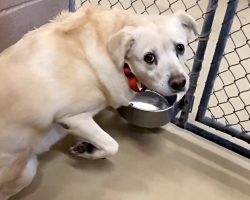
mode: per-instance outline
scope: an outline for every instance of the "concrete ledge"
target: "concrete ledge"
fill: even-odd
[[[27,2],[31,1],[29,0],[1,0],[0,9],[0,11],[13,7],[21,4]]]
[[[27,32],[31,30],[35,27],[38,27],[46,23],[53,18],[59,13],[63,10],[68,10],[68,0],[10,0],[1,0],[0,9],[0,52],[17,41]]]

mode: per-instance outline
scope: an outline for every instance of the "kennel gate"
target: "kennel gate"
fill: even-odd
[[[198,38],[190,42],[188,51],[190,55],[186,65],[190,72],[190,86],[188,91],[182,100],[177,111],[179,114],[173,121],[173,123],[217,144],[250,159],[250,149],[249,145],[250,141],[250,16],[250,0],[228,0],[222,24],[219,28],[220,30],[216,37],[218,37],[216,47],[213,48],[214,51],[210,68],[204,64],[204,60],[211,34],[219,4],[219,0],[117,0],[69,0],[69,9],[72,13],[81,6],[89,4],[100,5],[110,8],[114,7],[130,11],[139,14],[166,14],[174,12],[175,10],[182,9],[194,16],[196,20],[201,27],[201,31]],[[190,120],[190,113],[194,113],[193,109],[193,104],[199,100],[196,94],[197,83],[199,83],[200,74],[204,68],[209,68],[205,85],[200,99],[196,116],[194,121]],[[225,137],[225,134],[233,137]]]

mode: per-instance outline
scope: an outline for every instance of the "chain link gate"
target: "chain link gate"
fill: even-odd
[[[241,1],[239,6],[239,0],[229,0],[220,31],[217,43],[206,82],[205,86],[198,109],[197,115],[195,120],[207,126],[228,134],[249,144],[250,142],[250,18],[245,15],[250,15],[250,1]],[[237,144],[233,141],[229,140],[205,130],[193,124],[187,122],[188,118],[188,112],[192,103],[192,99],[194,95],[201,66],[194,64],[191,75],[191,86],[185,98],[186,104],[181,113],[181,117],[179,118],[178,125],[187,129],[199,135],[248,158],[250,158],[250,149]],[[197,57],[199,54],[199,49],[197,49]],[[196,77],[192,79],[192,76]]]
[[[157,14],[161,15],[168,14],[180,9],[184,10],[192,15],[196,20],[201,30],[199,37],[189,43],[189,47],[187,51],[188,57],[186,65],[190,73],[190,87],[187,93],[183,99],[181,107],[176,111],[181,111],[180,116],[173,120],[175,124],[224,147],[250,159],[250,148],[246,148],[232,141],[215,134],[213,130],[216,129],[248,143],[250,143],[250,16],[250,0],[241,0],[239,7],[239,0],[229,0],[220,32],[212,61],[195,120],[200,123],[209,127],[214,128],[208,131],[189,121],[189,114],[192,110],[197,83],[203,66],[203,62],[218,5],[218,0],[121,0],[69,0],[69,10],[73,12],[80,7],[90,4],[99,5],[110,8],[116,8],[130,11],[139,14]]]

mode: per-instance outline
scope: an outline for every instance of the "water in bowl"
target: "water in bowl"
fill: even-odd
[[[144,102],[132,102],[132,106],[135,108],[136,108],[148,111],[155,111],[160,109],[156,106],[152,104]]]

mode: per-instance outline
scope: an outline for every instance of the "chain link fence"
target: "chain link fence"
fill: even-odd
[[[163,15],[172,13],[178,10],[184,10],[192,15],[196,20],[200,28],[202,26],[206,12],[207,0],[188,0],[190,1],[184,0],[79,0],[75,3],[77,3],[77,8],[88,5],[101,5],[107,8],[116,8],[129,11],[138,14],[156,14]],[[188,58],[186,64],[188,70],[190,73],[192,66],[194,57],[198,42],[197,38],[189,42],[189,47],[187,51]]]
[[[223,129],[230,127],[239,130],[238,134],[250,134],[250,16],[250,2],[246,0],[241,0],[235,14],[233,23],[226,46],[217,76],[207,111],[205,115],[210,117],[212,121],[216,121],[220,122],[224,125]]]

